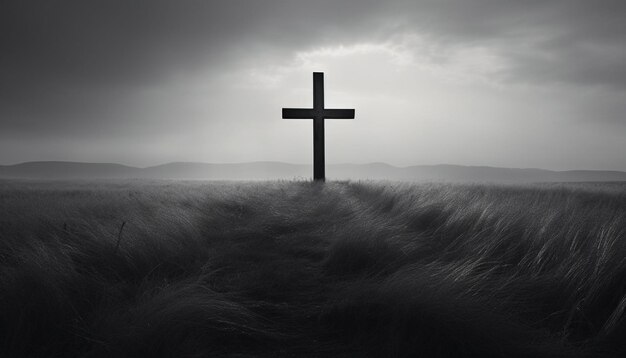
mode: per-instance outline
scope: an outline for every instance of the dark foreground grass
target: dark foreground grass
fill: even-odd
[[[586,357],[626,355],[626,184],[549,185],[521,187],[344,183],[317,184],[308,182],[226,183],[136,182],[64,183],[0,182],[0,356],[5,357],[313,357]]]

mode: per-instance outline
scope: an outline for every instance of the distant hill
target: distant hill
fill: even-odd
[[[0,166],[0,178],[60,179],[129,179],[134,178],[157,179],[243,180],[306,179],[311,177],[312,166],[277,162],[257,162],[230,164],[220,164],[185,162],[178,162],[142,168],[109,163],[50,162],[30,162],[13,165]],[[564,171],[554,171],[531,168],[527,169],[474,166],[444,165],[424,165],[404,167],[397,167],[383,163],[347,164],[328,165],[326,176],[330,179],[362,179],[416,181],[475,182],[517,183],[534,182],[576,182],[599,181],[626,181],[626,172],[616,171],[590,171],[586,170]]]

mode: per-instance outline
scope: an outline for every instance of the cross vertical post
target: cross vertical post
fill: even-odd
[[[322,113],[324,109],[324,77],[323,73],[316,72],[313,75],[314,98],[313,99],[315,116],[313,120],[314,124],[313,134],[314,138],[313,142],[314,150],[314,180],[318,180],[325,181],[325,141],[324,118]]]
[[[313,72],[313,109],[301,108],[282,108],[282,117],[285,119],[313,119],[313,141],[314,171],[313,176],[315,181],[325,181],[325,154],[324,119],[355,119],[355,109],[325,109],[324,98],[324,74],[321,72]]]

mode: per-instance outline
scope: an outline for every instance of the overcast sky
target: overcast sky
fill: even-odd
[[[402,166],[418,164],[450,164],[557,169],[626,169],[626,0],[507,1],[503,0],[348,0],[231,0],[217,1],[145,0],[59,1],[0,0],[0,165],[37,160],[108,162],[145,166],[175,161],[230,162],[265,161],[312,163],[312,121],[281,119],[281,107],[312,107],[312,71],[325,71],[326,107],[356,109],[355,120],[326,120],[326,163],[358,163],[381,162]]]

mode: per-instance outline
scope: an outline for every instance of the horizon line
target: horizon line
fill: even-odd
[[[36,160],[34,161],[27,161],[11,164],[0,164],[0,167],[6,167],[17,166],[26,164],[41,163],[87,164],[96,165],[115,165],[137,169],[145,169],[174,164],[192,164],[215,165],[234,165],[257,164],[279,164],[297,166],[312,166],[312,163],[295,163],[279,161],[259,161],[237,162],[212,162],[190,161],[175,161],[146,166],[140,166],[111,162],[91,162],[64,160]],[[401,166],[378,161],[380,162],[353,163],[349,162],[327,164],[327,166],[336,166],[355,165],[359,166],[376,165],[380,164],[399,169],[403,169],[415,167],[443,167],[448,166],[453,167],[476,168],[487,168],[517,170],[537,170],[555,172],[570,172],[574,171],[603,172],[613,172],[626,173],[626,170],[606,169],[548,169],[536,167],[505,167],[489,165],[470,165],[445,163],[433,164],[417,164]]]

